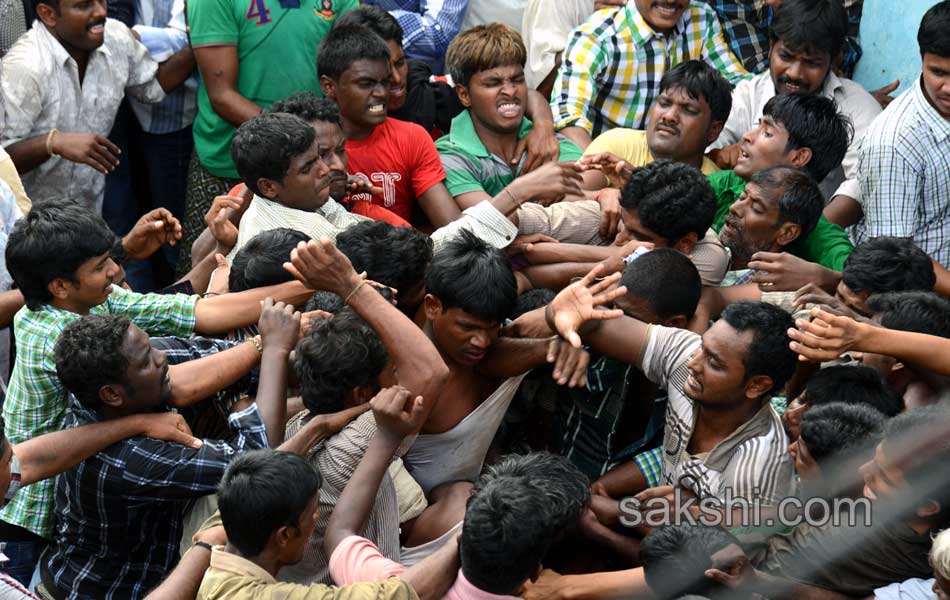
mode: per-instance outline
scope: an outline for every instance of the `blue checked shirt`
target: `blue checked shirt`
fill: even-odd
[[[692,0],[669,36],[658,34],[648,25],[631,1],[624,7],[598,11],[586,22],[572,31],[552,93],[552,109],[557,129],[575,126],[583,128],[594,137],[609,129],[618,128],[645,129],[649,108],[658,95],[660,82],[666,71],[681,62],[692,59],[703,59],[721,72],[733,85],[750,76],[729,50],[715,12],[706,4]]]
[[[98,600],[128,600],[142,597],[159,583],[177,563],[184,511],[189,501],[213,493],[231,460],[243,452],[268,447],[266,431],[256,404],[230,415],[228,421],[233,436],[229,441],[209,440],[199,449],[137,436],[115,444],[56,478],[56,526],[54,550],[47,557],[44,564],[57,588],[69,598],[94,598]],[[72,427],[100,421],[100,416],[71,397],[66,426]]]
[[[435,74],[443,74],[445,67],[445,56],[449,43],[459,33],[469,0],[364,0],[365,4],[377,5],[387,11],[396,18],[403,30],[403,47],[407,57],[427,62]]]

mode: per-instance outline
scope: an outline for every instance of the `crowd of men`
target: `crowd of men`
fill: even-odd
[[[349,599],[438,600],[669,598],[945,599],[950,596],[950,192],[950,0],[933,1],[919,24],[920,76],[895,97],[896,83],[870,92],[850,78],[860,57],[860,0],[443,0],[0,0],[0,391],[3,395],[0,425],[0,599]],[[894,40],[911,45],[913,32],[894,31]]]

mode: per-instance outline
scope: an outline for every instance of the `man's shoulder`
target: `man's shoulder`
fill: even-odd
[[[38,21],[32,28],[19,37],[3,58],[0,73],[3,79],[19,79],[25,77],[49,76],[52,71],[53,62],[49,60],[38,60],[47,50],[38,28],[43,26]]]
[[[920,113],[915,96],[916,89],[912,87],[896,98],[870,125],[862,141],[863,145],[869,148],[873,147],[912,146],[919,137],[923,117]]]
[[[864,87],[850,79],[838,77],[839,85],[835,92],[834,99],[843,112],[847,113],[854,121],[862,120],[870,124],[882,111],[879,103]]]

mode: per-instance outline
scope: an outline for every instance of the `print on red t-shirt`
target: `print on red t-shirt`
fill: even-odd
[[[417,199],[434,185],[445,180],[445,173],[437,151],[431,138],[421,126],[388,117],[370,136],[362,140],[350,140],[345,143],[348,160],[348,172],[352,175],[360,174],[368,177],[373,184],[383,189],[383,196],[373,195],[371,199],[374,204],[388,209],[406,220],[410,219]],[[370,194],[355,195],[356,200],[370,200]]]

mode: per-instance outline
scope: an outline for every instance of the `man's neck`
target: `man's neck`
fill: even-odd
[[[47,27],[47,31],[55,38],[77,64],[80,82],[83,81],[90,54],[90,51],[82,50],[71,45],[61,39],[55,32],[55,31]]]
[[[475,131],[482,143],[489,152],[503,159],[505,163],[510,165],[512,160],[521,157],[516,157],[515,154],[519,139],[518,135],[519,131],[504,133],[495,131],[483,125],[478,118],[471,114]]]
[[[278,571],[284,566],[271,551],[270,553],[266,547],[258,556],[245,556],[235,547],[229,543],[225,547],[225,551],[241,557],[258,566],[267,572],[276,579]]]
[[[88,307],[84,305],[79,305],[70,301],[54,298],[49,303],[50,306],[65,311],[81,315],[83,316],[88,315],[93,307]]]
[[[735,407],[719,410],[701,405],[689,444],[689,448],[699,447],[704,451],[709,451],[716,445],[728,437],[735,431],[754,416],[762,408],[763,399],[754,404],[743,403]]]
[[[357,141],[365,139],[372,135],[376,128],[375,126],[371,127],[367,127],[359,125],[341,116],[341,121],[344,138],[348,141]]]
[[[666,156],[654,153],[652,149],[650,151],[651,156],[655,159],[668,159],[683,163],[693,167],[701,171],[704,163],[704,155],[701,153],[691,157],[681,157],[679,158],[671,156]]]
[[[432,326],[431,321],[426,320],[423,326],[423,331],[435,347],[450,370],[451,373],[466,372],[474,372],[474,367],[469,365],[464,365],[457,362],[446,352],[442,348],[436,338]]]

